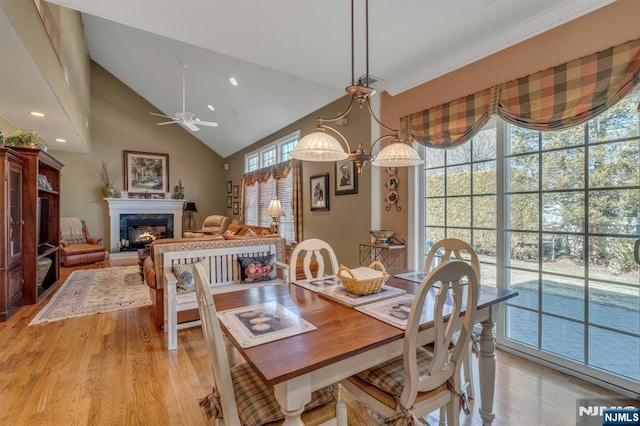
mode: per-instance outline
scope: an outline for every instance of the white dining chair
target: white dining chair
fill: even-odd
[[[199,402],[208,418],[214,418],[216,423],[232,426],[249,425],[279,424],[284,418],[273,392],[273,388],[266,385],[252,367],[247,362],[240,362],[233,366],[229,364],[221,327],[217,317],[216,309],[205,270],[202,265],[196,263],[194,276],[199,311],[214,378],[214,391]],[[346,405],[340,400],[338,384],[331,385],[314,392],[301,417],[304,424],[336,424],[340,426],[347,426],[347,416]]]
[[[432,246],[427,255],[424,267],[424,272],[428,272],[436,266],[450,261],[456,259],[470,262],[476,274],[479,283],[481,283],[481,273],[478,255],[472,246],[464,241],[453,238],[446,238],[438,241]],[[475,399],[475,388],[473,374],[473,365],[472,361],[473,351],[473,341],[478,339],[472,334],[467,353],[464,358],[462,370],[464,377],[463,389],[467,392],[467,396],[472,399]]]
[[[453,261],[436,267],[421,282],[415,295],[407,321],[402,355],[352,376],[343,382],[344,388],[358,400],[364,402],[370,410],[376,413],[379,421],[385,424],[418,424],[418,420],[435,410],[446,406],[446,419],[448,425],[458,425],[461,400],[463,395],[460,370],[462,358],[465,354],[476,314],[478,294],[478,282],[474,269],[465,262]],[[433,306],[434,334],[433,351],[429,351],[419,344],[419,325],[425,304],[429,307]],[[454,343],[453,336],[459,329],[459,338]],[[463,278],[469,282],[465,287],[460,284]],[[459,316],[464,306],[466,312],[463,318]],[[434,283],[440,283],[440,289],[433,288]]]
[[[306,280],[321,277],[325,275],[325,254],[328,259],[332,270],[330,275],[334,275],[338,272],[339,266],[337,258],[331,246],[323,240],[313,238],[307,239],[297,244],[292,252],[289,262],[289,277],[293,280],[296,275],[296,270],[297,260],[299,256],[304,255],[303,262],[303,267]],[[317,262],[317,270],[314,277],[312,267],[312,261]]]

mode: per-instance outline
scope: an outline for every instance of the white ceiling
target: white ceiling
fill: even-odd
[[[228,156],[342,96],[347,85],[351,84],[350,4],[347,0],[137,0],[52,0],[57,4],[82,12],[86,36],[91,58],[168,116],[182,110],[181,61],[190,67],[186,72],[186,108],[202,120],[219,122],[219,128],[203,127],[193,134],[224,157]],[[397,94],[613,2],[608,0],[377,0],[369,5],[369,73],[382,80],[374,85],[377,90]],[[365,73],[364,0],[356,0],[355,78]],[[232,75],[239,81],[238,87],[232,87],[227,80]],[[17,122],[3,108],[0,113],[10,121]],[[54,148],[75,150],[72,144]],[[208,111],[207,104],[215,105],[215,111]],[[48,130],[37,129],[47,138]],[[20,91],[30,91],[33,87],[21,87]],[[4,26],[0,15],[0,33]],[[3,53],[0,46],[0,66]],[[0,91],[4,80],[0,77]]]

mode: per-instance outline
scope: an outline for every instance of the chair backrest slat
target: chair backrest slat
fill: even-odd
[[[240,422],[235,399],[231,374],[222,331],[218,318],[206,271],[201,264],[196,264],[194,277],[200,317],[209,355],[216,388],[219,396],[224,419],[226,425],[240,426]]]
[[[470,262],[476,273],[479,282],[481,282],[481,273],[478,255],[472,246],[464,241],[453,238],[447,238],[438,241],[432,246],[427,255],[424,267],[424,272],[428,272],[438,265],[451,261],[452,256],[456,259]],[[443,255],[439,255],[441,251]],[[467,254],[466,258],[463,254]]]
[[[322,240],[311,238],[303,241],[297,244],[292,253],[289,262],[289,280],[295,280],[296,274],[296,265],[297,259],[304,251],[303,268],[306,279],[310,279],[325,276],[325,254],[328,258],[332,269],[332,274],[338,273],[339,265],[335,253],[329,244]],[[311,269],[311,261],[316,260],[318,267],[316,275],[314,278]]]
[[[437,388],[448,380],[455,389],[460,389],[460,371],[463,351],[468,344],[476,314],[478,294],[478,279],[473,267],[464,261],[454,260],[440,265],[429,272],[418,287],[407,323],[404,341],[404,366],[406,378],[404,390],[400,398],[404,407],[412,406],[418,392],[425,392]],[[427,298],[433,298],[433,312],[434,324],[433,329],[435,334],[433,358],[427,375],[419,375],[416,353],[419,347],[418,336],[420,320]],[[453,335],[460,329],[459,338],[453,343]],[[461,319],[460,315],[464,309],[465,315]],[[433,286],[440,282],[439,289]],[[468,283],[461,285],[463,279]]]

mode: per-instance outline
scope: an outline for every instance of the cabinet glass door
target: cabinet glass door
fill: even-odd
[[[11,170],[9,175],[10,207],[9,249],[10,256],[16,256],[21,254],[21,232],[22,228],[21,195],[21,172],[18,170]]]

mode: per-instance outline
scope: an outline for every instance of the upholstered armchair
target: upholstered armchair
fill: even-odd
[[[192,231],[187,231],[183,233],[183,237],[186,238],[201,237],[207,235],[211,235],[222,234],[226,231],[230,221],[229,217],[221,215],[210,215],[205,219],[201,229]]]
[[[90,237],[86,225],[85,221],[75,217],[62,217],[60,220],[60,254],[62,266],[71,266],[104,261],[106,256],[102,237]]]

